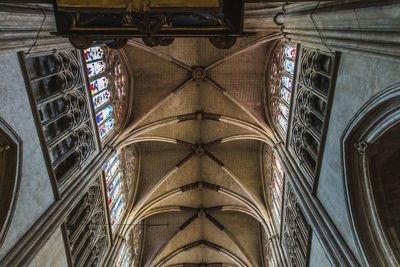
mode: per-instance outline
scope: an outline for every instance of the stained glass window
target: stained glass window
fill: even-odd
[[[116,172],[119,166],[119,160],[116,160],[114,164],[112,165],[110,169],[105,172],[106,174],[106,183],[108,183],[114,175]]]
[[[112,165],[117,161],[118,157],[118,151],[107,163],[105,167],[105,171],[107,172]]]
[[[121,195],[116,204],[112,210],[111,215],[111,223],[113,229],[119,221],[123,210],[124,205]]]
[[[288,131],[291,99],[295,85],[294,79],[296,54],[297,48],[293,45],[287,45],[281,42],[281,45],[275,48],[270,67],[268,82],[268,92],[270,101],[269,106],[271,116],[274,120],[277,129],[282,138],[283,142],[286,138],[286,132]]]
[[[288,89],[282,88],[281,91],[281,98],[288,104],[290,104],[291,97],[291,93]]]
[[[285,74],[282,78],[282,82],[285,87],[291,90],[292,90],[293,80],[287,76]]]
[[[121,264],[125,256],[126,250],[125,251],[126,246],[126,242],[125,241],[120,249],[116,262],[116,266],[118,267],[122,265]],[[128,247],[127,250],[129,249]]]
[[[294,61],[288,60],[286,59],[284,62],[284,69],[288,72],[292,74],[294,74],[294,65],[295,67]]]
[[[112,112],[112,107],[110,106],[108,106],[106,107],[99,112],[96,116],[96,120],[97,124],[100,124],[111,116]]]
[[[286,121],[289,117],[289,111],[288,107],[284,104],[283,103],[279,103],[279,106],[281,114],[285,116],[284,117],[286,118]]]
[[[112,206],[112,205],[119,195],[120,195],[121,191],[121,183],[117,183],[119,184],[117,185],[109,198],[109,205]]]
[[[280,115],[278,115],[278,122],[281,127],[284,131],[286,134],[287,130],[288,124],[286,119],[284,118]]]
[[[108,194],[112,194],[111,193],[115,187],[120,181],[121,174],[119,172],[113,181],[110,185],[108,189]]]
[[[105,65],[103,61],[98,61],[91,63],[87,64],[87,69],[88,77],[90,78],[102,73],[105,71]]]
[[[295,59],[296,57],[296,48],[291,46],[286,46],[285,51],[286,58],[287,57],[291,59]]]
[[[109,81],[105,76],[104,76],[100,78],[92,81],[90,83],[90,87],[92,95],[93,95],[107,88]]]
[[[274,210],[276,217],[277,221],[280,223],[281,211],[282,204],[283,190],[284,172],[282,167],[277,157],[274,156],[273,173],[271,182],[272,184],[271,186],[272,196],[271,200],[272,204],[272,209]]]
[[[98,46],[94,47],[92,47],[88,49],[84,50],[85,61],[88,62],[89,62],[100,59],[102,58],[104,53],[102,48]]]
[[[110,98],[110,92],[107,90],[93,97],[93,104],[95,109],[96,109],[108,102]]]
[[[278,158],[275,157],[274,159],[275,165],[276,168],[279,173],[281,178],[284,176],[284,172],[280,162],[279,162]]]
[[[99,133],[101,138],[102,138],[111,131],[114,125],[114,119],[112,118],[108,120],[99,128]]]

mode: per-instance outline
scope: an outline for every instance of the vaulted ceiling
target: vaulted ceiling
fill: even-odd
[[[148,48],[138,41],[131,41],[124,50],[134,76],[133,112],[131,116],[131,123],[120,136],[118,142],[118,148],[134,143],[138,145],[141,154],[139,185],[133,209],[129,215],[129,223],[135,224],[144,220],[144,238],[142,246],[141,266],[181,266],[188,263],[203,264],[218,263],[222,266],[263,266],[261,242],[261,230],[268,228],[268,212],[265,204],[263,188],[265,188],[260,157],[263,144],[274,144],[275,139],[265,119],[264,100],[265,69],[271,42],[278,36],[266,33],[241,39],[229,50],[216,49],[205,39],[178,39],[169,47]]]

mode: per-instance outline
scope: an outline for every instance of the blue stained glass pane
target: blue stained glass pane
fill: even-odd
[[[287,120],[280,115],[278,115],[278,122],[280,126],[281,126],[285,133],[286,131],[287,133]]]
[[[276,182],[279,186],[280,187],[280,191],[281,191],[283,190],[282,185],[281,179],[280,178],[276,172],[274,168],[273,174],[274,172],[274,177]]]
[[[126,246],[126,242],[124,242],[119,252],[118,257],[116,261],[116,266],[118,267],[120,266],[122,262],[126,252],[125,249]]]
[[[294,74],[294,69],[295,65],[293,61],[287,60],[285,60],[284,63],[284,69],[288,72],[292,74]]]
[[[100,124],[111,116],[112,112],[112,108],[111,106],[107,106],[99,112],[96,117],[96,120],[97,124]]]
[[[288,90],[284,88],[282,88],[281,91],[281,98],[288,104],[290,104],[291,96],[291,92]]]
[[[114,125],[114,119],[112,118],[110,119],[103,124],[99,129],[99,133],[101,138],[102,138],[108,134],[112,129]]]
[[[120,194],[121,190],[121,183],[118,183],[118,184],[113,192],[109,198],[109,206],[111,207],[115,200]]]
[[[282,192],[281,192],[279,187],[277,183],[275,181],[273,182],[275,190],[273,191],[278,195],[280,202],[282,199]]]
[[[285,51],[286,58],[287,57],[293,59],[297,58],[296,57],[296,48],[291,46],[286,46]]]
[[[102,58],[104,53],[102,48],[98,46],[94,47],[92,47],[88,49],[84,50],[85,60],[87,62],[88,62],[100,59]]]
[[[289,77],[285,75],[282,78],[283,85],[287,88],[291,90],[292,90],[293,80]]]
[[[110,92],[107,90],[93,97],[93,104],[95,109],[96,109],[109,101],[110,97]]]
[[[95,62],[87,64],[87,68],[88,78],[93,77],[99,74],[104,72],[105,70],[105,63],[102,61],[98,61],[96,62]]]
[[[106,171],[106,183],[108,183],[114,175],[116,172],[118,168],[119,164],[119,160],[116,160],[114,164],[113,164],[110,169]]]
[[[107,163],[104,169],[105,169],[106,173],[107,172],[111,165],[117,160],[118,156],[118,151]]]
[[[95,80],[91,82],[90,83],[90,87],[92,95],[94,95],[99,92],[103,90],[107,87],[109,82],[107,78],[106,77],[102,77],[100,78]]]
[[[119,172],[111,184],[108,189],[108,195],[110,195],[113,190],[118,183],[119,183],[121,175]]]
[[[124,204],[122,200],[121,195],[120,197],[117,202],[117,203],[113,209],[111,213],[111,223],[113,229],[120,219],[121,214],[123,210]]]

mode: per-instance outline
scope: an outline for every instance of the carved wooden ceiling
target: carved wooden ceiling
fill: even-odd
[[[264,199],[261,159],[262,144],[275,144],[275,139],[265,119],[263,94],[265,79],[265,69],[271,41],[279,36],[266,34],[240,39],[230,50],[218,50],[202,39],[178,39],[169,47],[148,48],[138,41],[131,41],[124,50],[131,65],[134,77],[133,112],[131,116],[131,123],[121,135],[118,141],[118,149],[134,142],[140,147],[141,159],[139,185],[133,209],[129,215],[129,222],[134,225],[143,220],[144,232],[140,266],[198,266],[203,263],[212,266],[264,266],[261,248],[262,229],[268,233],[268,213]]]

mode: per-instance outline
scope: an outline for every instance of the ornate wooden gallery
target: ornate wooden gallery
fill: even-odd
[[[159,45],[166,46],[171,44],[175,38],[184,37],[208,37],[211,43],[216,47],[222,49],[230,48],[243,33],[243,0],[175,0],[171,1],[163,0],[143,0],[137,1],[123,0],[92,1],[88,0],[56,0],[55,5],[55,13],[57,25],[57,35],[69,38],[73,46],[80,49],[86,49],[94,43],[103,43],[114,49],[122,48],[131,37],[142,38],[144,43],[149,46],[155,46]]]

